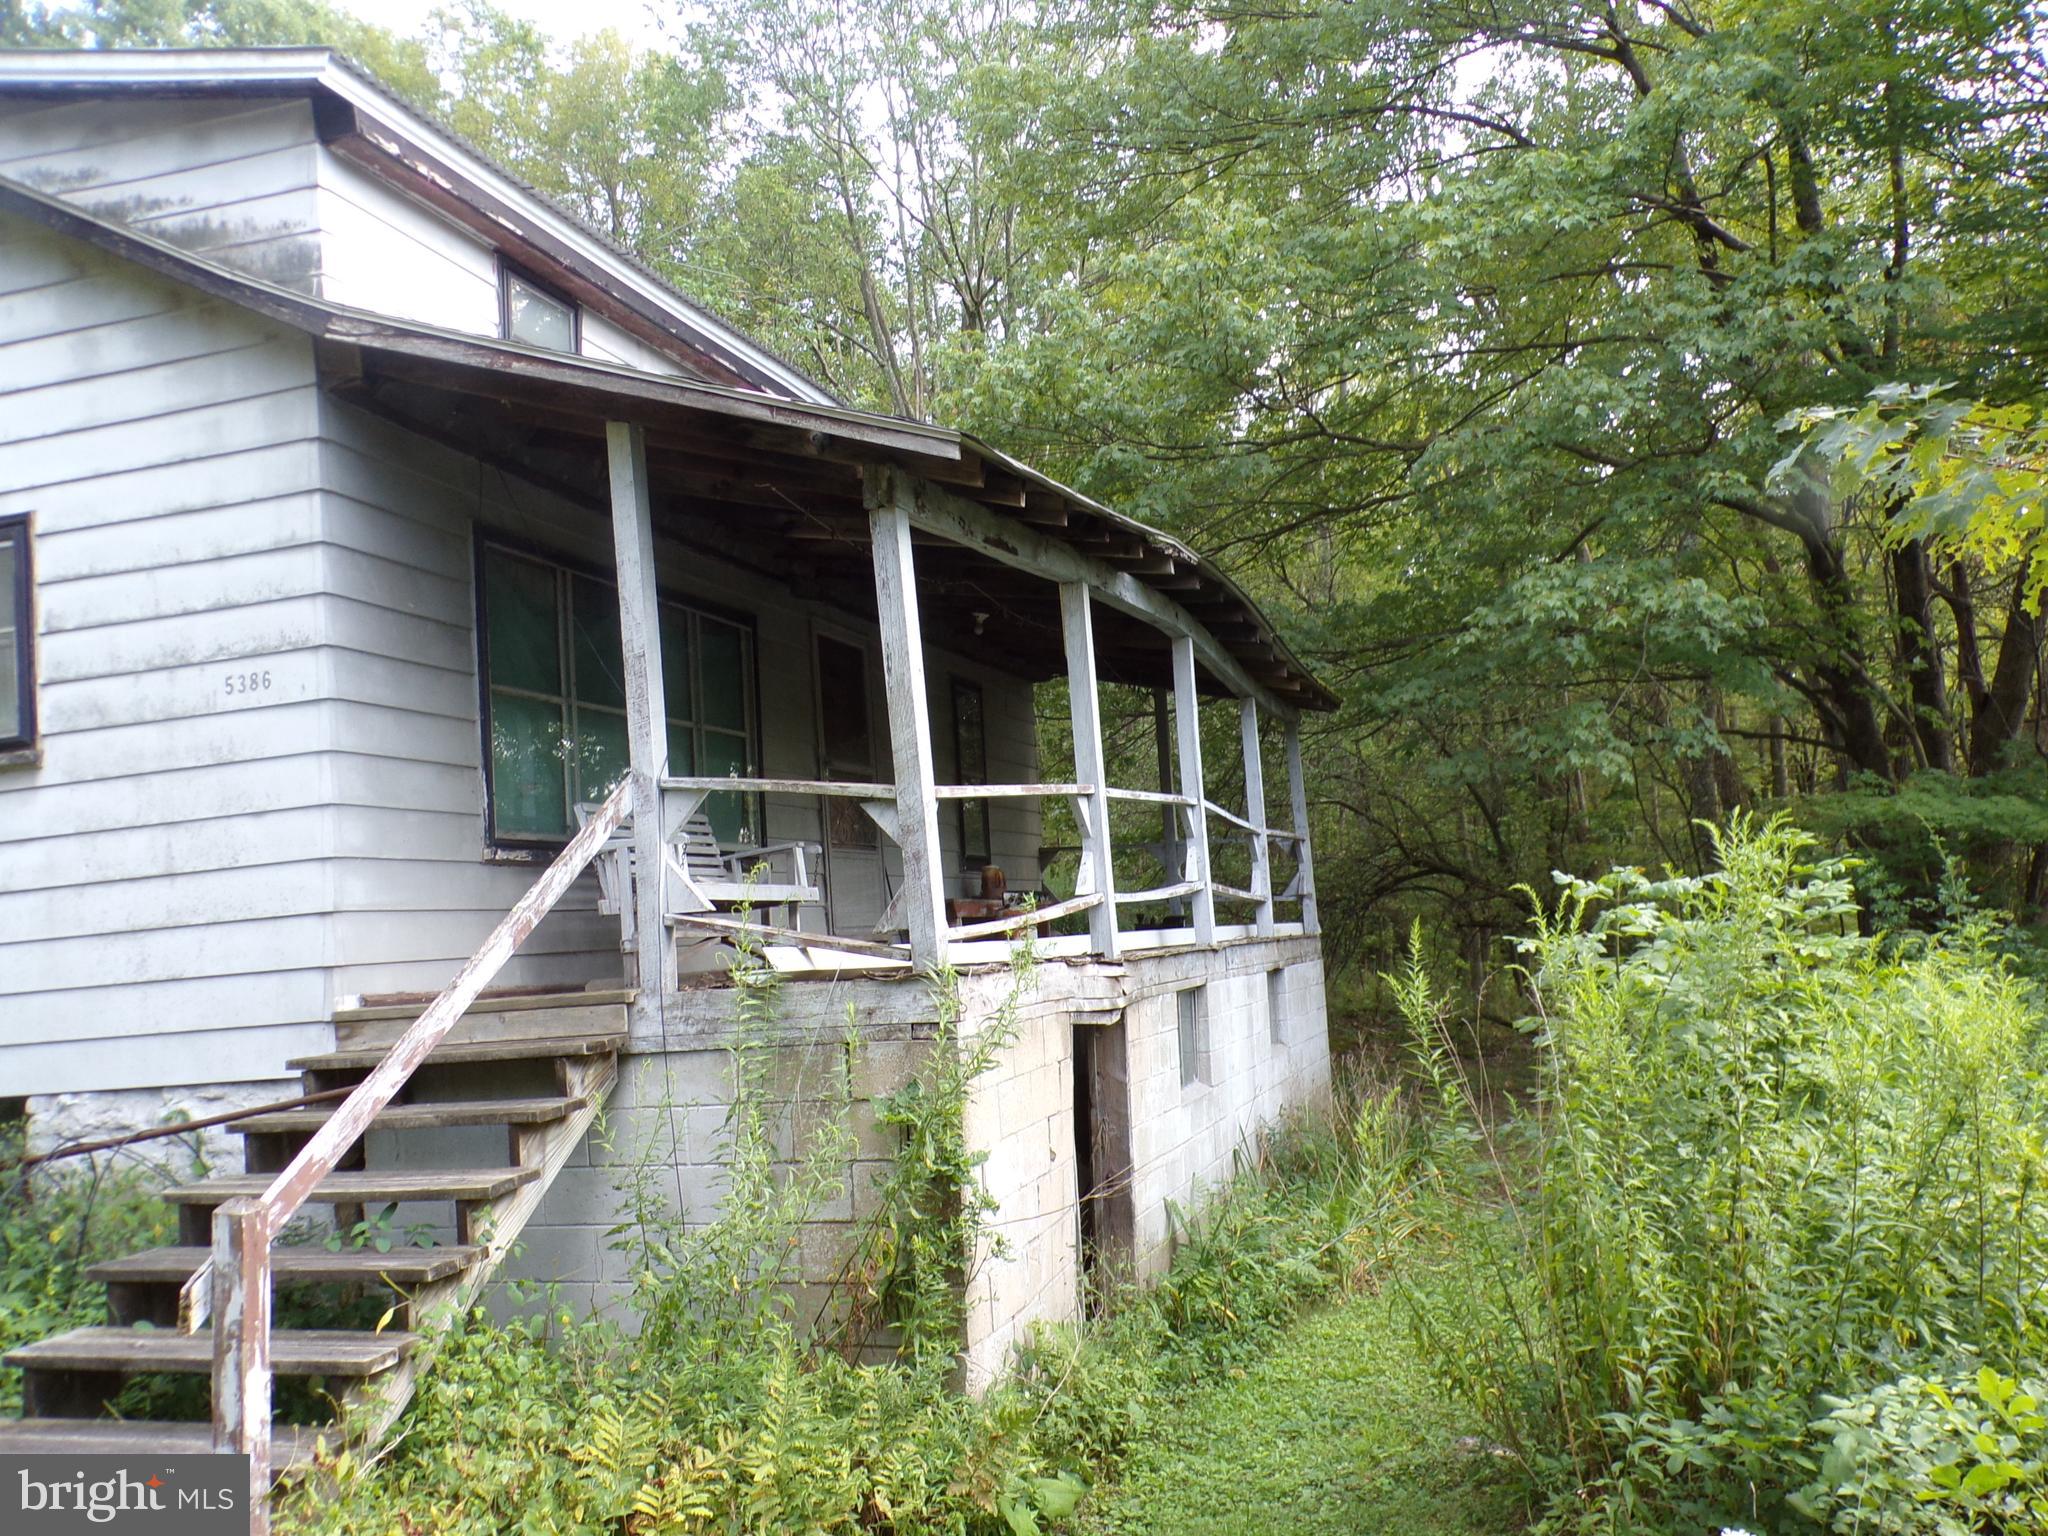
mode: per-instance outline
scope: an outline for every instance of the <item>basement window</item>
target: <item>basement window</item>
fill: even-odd
[[[510,267],[500,263],[501,334],[504,339],[552,351],[574,354],[579,351],[580,317],[577,305]]]
[[[1178,1013],[1178,1048],[1181,1086],[1186,1089],[1198,1082],[1206,1084],[1213,1081],[1213,1069],[1210,1049],[1206,986],[1198,986],[1180,990],[1175,994]]]
[[[478,584],[489,832],[494,843],[559,844],[573,831],[575,804],[601,800],[629,769],[625,681],[616,583],[593,574],[489,541],[479,547]],[[753,632],[743,624],[697,607],[663,598],[659,623],[671,774],[750,775],[759,759],[753,672]],[[715,834],[726,847],[745,843],[761,825],[757,796],[719,792],[705,803]]]
[[[32,751],[37,735],[34,646],[35,638],[32,557],[28,515],[0,517],[0,755]]]
[[[1266,996],[1270,1043],[1276,1046],[1285,1046],[1287,1042],[1285,1014],[1286,968],[1276,968],[1266,972]]]

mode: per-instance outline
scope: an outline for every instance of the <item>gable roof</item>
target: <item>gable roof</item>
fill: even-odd
[[[1014,539],[1067,548],[1094,575],[1089,579],[1123,611],[1099,631],[1098,656],[1107,679],[1160,687],[1156,643],[1127,663],[1117,660],[1118,625],[1127,643],[1149,614],[1174,613],[1191,620],[1200,669],[1228,691],[1252,693],[1284,711],[1335,709],[1339,700],[1294,656],[1250,598],[1224,573],[1180,542],[1050,479],[966,433],[826,402],[791,400],[748,389],[654,373],[352,309],[235,271],[0,176],[0,214],[16,214],[173,280],[309,335],[331,389],[353,380],[355,397],[419,430],[433,430],[407,408],[421,397],[459,401],[467,419],[502,411],[515,431],[498,445],[556,435],[568,442],[611,419],[636,422],[681,444],[675,452],[725,464],[691,500],[725,518],[746,517],[749,535],[855,543],[866,534],[860,510],[864,466],[879,461],[900,462],[962,508],[996,513],[1014,530],[974,557],[984,563],[1018,551]],[[1034,658],[1020,641],[1005,659],[1058,675],[1051,658]],[[761,477],[743,488],[732,485],[734,459],[761,466]],[[555,486],[576,495],[566,475]],[[602,454],[568,454],[601,463]],[[935,598],[939,583],[919,582]]]
[[[0,50],[0,96],[306,97],[313,102],[315,129],[328,149],[439,210],[584,302],[639,322],[637,328],[689,349],[713,377],[811,403],[837,404],[836,396],[796,367],[687,297],[635,253],[577,217],[330,47],[311,46],[232,49]]]

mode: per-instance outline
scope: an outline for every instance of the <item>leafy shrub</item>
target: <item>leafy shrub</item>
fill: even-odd
[[[2016,1536],[2048,1529],[2048,1417],[2043,1417],[2043,1392],[1983,1366],[1975,1374],[1938,1382],[1909,1376],[1835,1405],[1814,1428],[1827,1439],[1818,1479],[1792,1501],[1802,1511],[1840,1533],[1927,1533],[1931,1536]]]
[[[133,1150],[71,1161],[24,1165],[24,1123],[0,1124],[0,1352],[69,1328],[106,1322],[105,1287],[84,1279],[93,1264],[172,1240],[176,1219],[156,1195],[168,1178],[167,1168]],[[20,1373],[0,1370],[0,1418],[11,1418],[20,1412]],[[186,1160],[192,1170],[203,1171],[194,1148],[180,1145],[178,1151],[159,1154],[166,1160]]]
[[[1538,915],[1529,949],[1542,1077],[1539,1111],[1522,1126],[1532,1170],[1525,1185],[1509,1174],[1516,1149],[1490,1143],[1451,1187],[1470,1196],[1486,1176],[1515,1192],[1495,1213],[1469,1199],[1475,1259],[1500,1277],[1484,1307],[1467,1315],[1420,1319],[1446,1370],[1533,1472],[1558,1492],[1552,1521],[1631,1529],[1797,1528],[1828,1502],[1807,1490],[1829,1478],[1854,1484],[1862,1443],[1840,1422],[1823,1435],[1814,1422],[1907,1377],[1945,1378],[1965,1362],[2040,1362],[2045,1124],[2039,1007],[1977,927],[1908,942],[1862,936],[1845,865],[1807,862],[1807,837],[1776,822],[1738,825],[1716,838],[1720,869],[1701,877],[1653,881],[1625,869],[1595,881],[1565,880],[1559,910]],[[1441,1037],[1424,987],[1406,999],[1420,1039]]]

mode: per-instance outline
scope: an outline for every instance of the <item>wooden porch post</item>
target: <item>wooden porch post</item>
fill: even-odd
[[[1187,879],[1200,882],[1192,897],[1193,925],[1198,943],[1211,946],[1215,941],[1215,898],[1211,881],[1201,737],[1196,686],[1194,641],[1189,636],[1176,636],[1171,640],[1175,690],[1174,714],[1178,741],[1180,792],[1194,802],[1188,813],[1188,840]]]
[[[1115,959],[1119,953],[1116,899],[1107,774],[1100,722],[1089,587],[1083,582],[1063,582],[1059,590],[1069,679],[1070,709],[1077,780],[1093,786],[1093,794],[1076,800],[1093,824],[1083,828],[1083,877],[1092,879],[1092,890],[1102,898],[1089,912],[1091,949],[1101,957]]]
[[[1251,890],[1258,899],[1256,910],[1256,932],[1262,936],[1270,936],[1275,929],[1269,841],[1265,831],[1266,814],[1257,702],[1247,697],[1241,700],[1240,714],[1246,802],[1246,818],[1257,829],[1251,833],[1252,861]]]
[[[617,571],[633,809],[634,866],[632,927],[637,967],[634,1021],[658,1031],[663,997],[677,987],[677,959],[665,923],[662,794],[659,781],[668,771],[667,727],[648,474],[643,430],[634,424],[608,422],[607,438],[614,545]]]
[[[1298,719],[1287,722],[1285,734],[1288,778],[1294,830],[1296,834],[1297,872],[1295,881],[1304,932],[1314,934],[1320,931],[1309,834],[1308,808]]]
[[[946,930],[933,755],[911,534],[912,487],[904,476],[894,470],[878,469],[869,476],[867,494],[895,781],[898,837],[903,863],[903,915],[909,932],[913,965],[921,968],[942,965],[946,957]]]
[[[217,1208],[214,1214],[211,1283],[213,1365],[212,1444],[214,1452],[249,1455],[249,1515],[251,1536],[266,1536],[270,1529],[268,1500],[271,1484],[271,1397],[270,1324],[272,1284],[268,1261],[270,1236],[260,1201],[240,1197]]]

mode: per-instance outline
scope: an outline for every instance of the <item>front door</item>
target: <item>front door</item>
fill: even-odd
[[[879,781],[866,646],[847,638],[819,630],[814,637],[820,777],[827,780]],[[867,935],[886,905],[880,831],[854,799],[825,796],[821,809],[826,853],[826,905],[830,932],[847,938]]]

